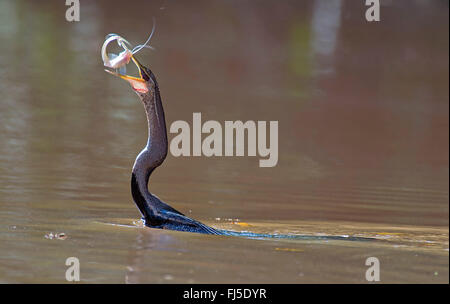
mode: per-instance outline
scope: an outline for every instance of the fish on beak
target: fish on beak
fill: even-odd
[[[130,83],[132,87],[136,92],[146,94],[149,90],[149,85],[148,87],[149,82],[152,82],[151,72],[136,59],[132,54],[131,59],[137,67],[139,72],[139,77],[132,76],[105,69],[105,71],[113,75],[125,80]]]
[[[144,44],[136,46],[131,51],[127,46],[127,45],[131,47],[131,44],[124,38],[117,34],[108,34],[101,50],[102,59],[105,67],[110,68],[104,70],[113,75],[121,78],[129,82],[134,90],[138,93],[147,93],[152,86],[156,84],[156,81],[151,71],[140,63],[135,57],[134,55],[142,49],[147,48],[153,49],[153,46],[148,45],[155,31],[155,21],[153,18],[153,28],[151,33],[147,40]],[[138,69],[139,73],[139,77],[134,77],[126,74],[126,67],[129,63],[131,59],[134,62]],[[112,54],[114,53],[107,54],[107,47],[112,41],[117,41],[118,46],[124,50],[118,54]]]

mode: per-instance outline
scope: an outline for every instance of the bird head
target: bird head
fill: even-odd
[[[153,93],[155,86],[157,86],[156,78],[155,77],[151,70],[146,67],[139,62],[133,54],[131,58],[137,67],[139,72],[139,77],[132,76],[118,73],[110,70],[105,69],[105,71],[113,75],[123,79],[129,82],[134,91],[141,97],[148,95]]]

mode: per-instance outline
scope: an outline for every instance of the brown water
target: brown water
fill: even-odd
[[[449,10],[447,1],[382,1],[381,23],[366,23],[364,1],[284,1],[275,5],[272,1],[198,1],[188,4],[182,1],[138,2],[131,6],[123,1],[82,1],[80,23],[65,22],[65,6],[59,1],[0,1],[0,282],[65,283],[66,257],[75,256],[81,261],[81,282],[218,283],[268,283],[365,282],[366,257],[379,258],[382,283],[449,282],[449,149]],[[144,50],[137,56],[158,76],[168,125],[179,119],[191,122],[193,112],[202,112],[202,120],[279,120],[279,162],[275,168],[259,168],[256,157],[169,157],[152,176],[150,190],[179,210],[216,228],[272,234],[369,237],[374,241],[316,240],[226,237],[157,230],[140,227],[138,210],[132,201],[129,188],[131,165],[146,141],[146,122],[142,106],[127,84],[104,73],[99,51],[107,32],[121,33],[132,43],[144,42],[152,27],[151,17],[156,16],[157,28],[152,44],[157,51]],[[63,239],[51,237],[54,233],[65,233]]]

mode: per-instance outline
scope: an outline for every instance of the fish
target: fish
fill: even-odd
[[[129,50],[126,44],[131,45],[127,40],[120,36],[116,34],[108,34],[102,48],[101,53],[104,66],[115,69],[118,69],[128,64],[133,54],[131,50]],[[117,55],[118,54],[111,54],[111,53],[107,55],[106,50],[108,44],[115,40],[116,40],[119,46],[122,47],[123,51]]]
[[[155,31],[155,19],[153,19],[153,26],[152,31],[145,43],[136,46],[130,50],[127,46],[132,46],[126,39],[121,36],[117,34],[112,33],[107,35],[101,50],[101,54],[104,66],[114,69],[121,74],[126,74],[126,66],[130,61],[132,56],[144,48],[154,49],[152,46],[148,45]],[[108,45],[113,41],[117,41],[118,45],[124,50],[118,54],[110,53],[107,54],[106,50]]]

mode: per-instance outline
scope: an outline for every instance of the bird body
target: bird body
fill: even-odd
[[[155,169],[163,163],[167,155],[168,147],[167,135],[165,117],[158,85],[156,78],[150,70],[139,63],[133,55],[131,58],[139,69],[140,77],[134,77],[117,73],[107,70],[106,71],[112,74],[128,81],[143,103],[148,123],[148,140],[146,146],[138,155],[133,166],[131,180],[131,190],[133,199],[143,217],[146,226],[156,228],[210,234],[222,234],[222,232],[208,226],[190,218],[163,202],[156,196],[150,193],[148,189],[148,184],[150,176]]]

